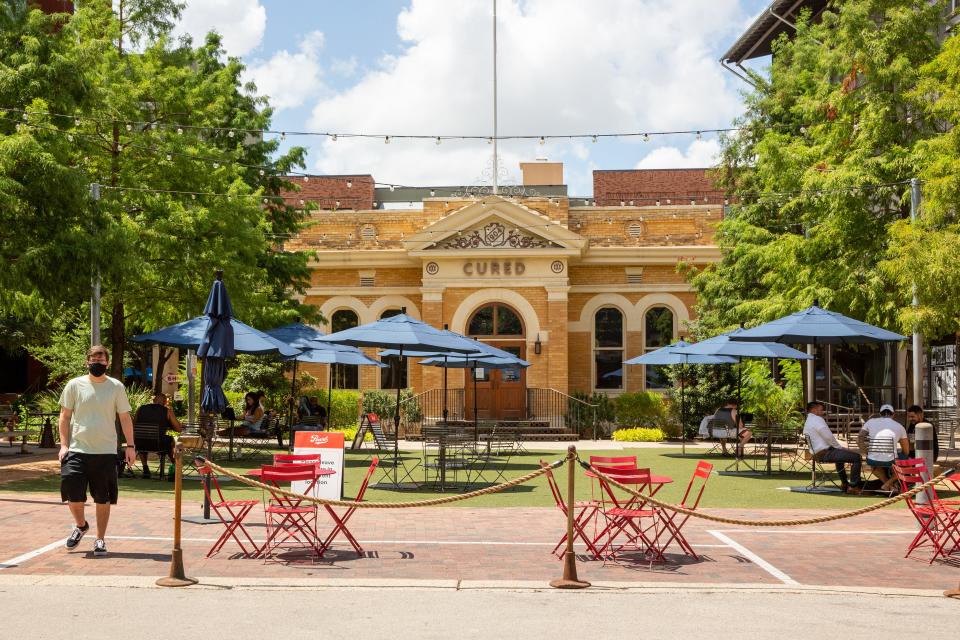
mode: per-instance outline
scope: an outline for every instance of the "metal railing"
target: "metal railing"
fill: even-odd
[[[551,428],[560,431],[572,431],[577,433],[582,437],[597,438],[597,406],[555,389],[549,388],[527,388],[527,419],[547,422]]]
[[[435,388],[423,392],[401,401],[401,437],[421,436],[423,427],[435,425],[443,420],[444,396],[442,388]],[[448,388],[446,398],[447,420],[466,420],[464,388]],[[406,406],[417,406],[419,411],[407,411]]]
[[[860,409],[837,404],[829,402],[823,402],[826,409],[826,414],[825,419],[830,428],[838,437],[842,436],[846,443],[850,446],[851,440],[851,423],[863,424],[864,418],[864,414]],[[854,434],[854,439],[859,432],[859,425]]]

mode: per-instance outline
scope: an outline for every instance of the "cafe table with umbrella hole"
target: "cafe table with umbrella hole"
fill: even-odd
[[[320,341],[338,344],[345,344],[357,347],[370,347],[386,349],[397,349],[402,363],[406,351],[421,350],[433,350],[450,353],[477,353],[476,349],[468,346],[426,323],[411,317],[402,309],[400,314],[324,336]],[[397,481],[397,464],[399,457],[400,389],[398,384],[394,416],[394,433],[395,439],[393,469],[395,486],[400,485]]]
[[[445,326],[441,332],[465,348],[473,350],[473,354],[509,360],[513,359],[520,362],[524,362],[509,352],[492,346],[477,340],[449,330]],[[439,358],[445,361],[451,358],[457,359],[468,356],[467,352],[462,355],[453,355],[447,350],[428,350],[407,350],[404,355],[408,357],[425,358]],[[444,366],[443,381],[443,400],[442,415],[444,424],[448,419],[447,395],[448,387],[447,368],[452,368]],[[388,349],[377,353],[381,358],[400,355],[397,349]]]
[[[671,365],[710,364],[732,364],[737,362],[735,358],[724,356],[693,354],[686,351],[691,344],[681,340],[674,343],[640,356],[624,361],[624,365],[652,365],[656,366]],[[682,455],[685,455],[686,433],[685,375],[685,369],[681,369],[680,379],[681,383],[681,421]]]
[[[900,342],[907,339],[906,336],[848,317],[840,313],[821,308],[816,300],[813,305],[805,309],[739,332],[731,336],[733,341],[772,342],[791,344],[824,345],[829,352],[833,345],[843,345]],[[832,375],[826,375],[828,402],[831,395]],[[815,395],[815,390],[809,387],[810,398]],[[808,379],[808,387],[812,381]]]

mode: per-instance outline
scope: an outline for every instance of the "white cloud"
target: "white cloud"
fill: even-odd
[[[354,75],[359,67],[359,63],[355,56],[352,56],[347,59],[336,59],[332,61],[329,66],[331,72],[344,77],[350,77]]]
[[[499,6],[498,53],[500,134],[554,134],[709,128],[726,125],[741,111],[737,82],[717,64],[715,49],[732,40],[746,16],[736,0],[691,1],[661,0],[501,0]],[[490,1],[461,0],[454,11],[447,0],[415,0],[398,16],[397,27],[405,49],[382,60],[341,93],[322,96],[306,126],[317,130],[403,134],[489,134],[492,129]],[[380,180],[411,184],[448,182],[459,184],[479,176],[488,161],[491,147],[482,142],[444,142],[441,146],[396,140],[386,149],[382,141],[318,142],[312,151],[312,169],[324,173],[371,172]],[[516,162],[541,155],[585,164],[584,147],[563,141],[551,141],[544,145],[505,141],[499,145],[504,162],[517,175]],[[616,141],[586,146],[587,154],[600,154]],[[704,156],[693,144],[680,160]]]
[[[322,67],[320,61],[320,54],[324,44],[324,34],[319,31],[312,31],[300,41],[298,50],[294,53],[284,50],[276,51],[269,60],[253,63],[244,74],[244,79],[253,81],[256,85],[258,94],[269,96],[271,106],[278,110],[299,107],[309,98],[317,96],[324,88]]]
[[[221,34],[224,48],[230,56],[242,56],[256,49],[262,41],[266,26],[266,10],[258,0],[187,0],[180,22],[174,29],[174,35],[189,34],[196,41],[201,42],[209,31],[215,31]]]
[[[720,153],[720,146],[716,138],[706,140],[694,140],[687,148],[685,152],[673,146],[660,147],[652,151],[636,164],[635,169],[688,168],[712,167],[717,163]]]

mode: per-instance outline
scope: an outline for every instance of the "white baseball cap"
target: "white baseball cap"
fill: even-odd
[[[888,410],[890,413],[894,413],[895,411],[892,405],[888,404],[884,404],[880,406],[879,412],[882,413]]]

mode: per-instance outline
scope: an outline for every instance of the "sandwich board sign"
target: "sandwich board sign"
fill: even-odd
[[[296,431],[294,442],[294,454],[319,454],[321,468],[334,470],[334,474],[319,477],[314,489],[309,495],[320,498],[338,500],[342,498],[342,485],[344,462],[344,437],[342,432],[310,431]],[[308,480],[290,483],[292,491],[299,493],[305,492],[309,484]]]

